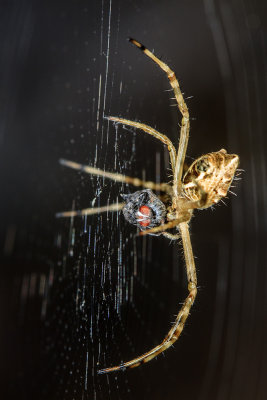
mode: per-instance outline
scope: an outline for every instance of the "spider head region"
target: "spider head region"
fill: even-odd
[[[183,191],[190,200],[196,201],[200,199],[204,191],[207,195],[207,200],[203,208],[207,208],[219,202],[222,198],[226,196],[231,185],[237,168],[239,163],[239,157],[235,154],[228,154],[225,149],[221,149],[220,151],[206,154],[198,158],[189,168],[185,174],[183,180]]]
[[[121,195],[126,203],[122,211],[124,216],[127,221],[134,225],[138,226],[141,231],[155,227],[165,223],[166,219],[166,208],[163,202],[149,189],[144,189],[146,190],[137,191],[132,194],[127,195],[123,194]]]

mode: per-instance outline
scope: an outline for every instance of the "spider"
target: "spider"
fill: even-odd
[[[123,210],[124,217],[131,223],[137,225],[140,229],[140,235],[162,235],[173,240],[181,238],[184,252],[188,283],[188,294],[171,328],[161,343],[140,356],[116,366],[99,370],[97,374],[102,374],[136,367],[151,360],[159,354],[168,349],[179,338],[197,294],[197,281],[195,263],[189,233],[189,225],[194,209],[205,209],[217,203],[226,196],[232,182],[239,163],[238,155],[228,153],[224,149],[206,154],[195,160],[183,175],[184,162],[187,148],[190,126],[188,109],[175,74],[170,68],[143,45],[130,37],[129,41],[151,59],[166,73],[175,96],[179,110],[182,116],[179,145],[177,153],[173,144],[168,137],[146,124],[121,118],[108,116],[107,119],[117,124],[121,124],[137,128],[158,139],[168,148],[173,178],[172,184],[162,183],[158,184],[123,175],[102,170],[63,159],[59,161],[64,166],[91,174],[104,177],[119,182],[124,182],[143,189],[129,195],[122,195],[125,202],[108,205],[103,207],[83,209],[79,211],[69,211],[57,213],[57,217],[70,217],[95,214],[103,212]],[[163,196],[156,196],[152,190],[162,192]],[[175,227],[175,233],[168,231]]]

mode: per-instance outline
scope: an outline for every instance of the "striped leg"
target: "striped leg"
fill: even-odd
[[[149,181],[144,181],[137,178],[134,178],[117,173],[113,173],[105,171],[92,167],[84,165],[72,161],[61,159],[59,161],[61,165],[93,175],[100,176],[119,182],[123,182],[134,186],[148,188],[148,189],[161,191],[169,193],[171,192],[171,186],[167,184],[163,183],[156,184],[156,183]]]
[[[127,368],[133,368],[138,366],[151,360],[155,357],[169,348],[179,337],[183,329],[191,308],[194,302],[197,292],[197,282],[195,266],[193,254],[189,235],[188,224],[187,222],[182,222],[179,226],[182,239],[187,271],[188,283],[188,289],[189,293],[182,307],[177,316],[174,324],[162,342],[162,343],[140,356],[132,360],[117,366],[104,369],[98,371],[98,374],[103,374],[120,370],[124,370]]]
[[[184,213],[179,219],[175,219],[171,221],[166,223],[144,231],[140,232],[139,235],[142,236],[150,234],[159,233],[175,227],[176,226],[185,221],[188,221],[188,213]]]
[[[165,135],[159,132],[153,128],[145,124],[125,119],[121,118],[108,116],[107,119],[118,123],[126,125],[135,127],[142,130],[147,133],[155,137],[165,144],[168,148],[170,156],[171,163],[173,174],[175,170],[176,156],[176,151],[170,139]]]
[[[185,156],[187,148],[189,133],[190,124],[189,119],[189,114],[187,106],[185,102],[177,79],[174,72],[170,69],[168,65],[163,62],[159,59],[149,50],[143,45],[134,39],[129,38],[129,41],[136,46],[150,58],[166,73],[172,87],[178,106],[183,118],[182,119],[180,134],[179,146],[177,154],[173,184],[173,189],[175,194],[180,195],[182,191],[182,185],[181,181]]]
[[[168,232],[163,232],[162,235],[170,240],[176,240],[181,239],[181,236],[178,234],[172,234]]]
[[[68,217],[66,218],[71,217],[87,215],[92,215],[107,212],[114,212],[119,211],[124,207],[125,203],[117,203],[113,204],[101,207],[88,208],[80,210],[73,210],[62,212],[55,213],[57,218]]]

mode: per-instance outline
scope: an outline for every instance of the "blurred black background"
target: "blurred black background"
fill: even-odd
[[[164,2],[151,0],[51,1],[14,0],[0,2],[0,74],[1,218],[0,377],[0,395],[6,399],[171,399],[261,400],[266,398],[267,350],[267,286],[266,259],[267,198],[266,173],[266,7],[264,1],[238,0],[172,0]],[[132,192],[133,188],[60,167],[58,160],[62,157],[107,170],[159,181],[168,181],[168,155],[160,143],[142,133],[112,126],[102,116],[116,115],[144,122],[167,134],[177,147],[180,117],[174,104],[166,77],[153,63],[127,42],[129,36],[138,39],[170,65],[175,71],[186,98],[192,119],[187,164],[201,154],[223,148],[240,155],[242,174],[225,206],[221,204],[210,210],[196,212],[191,231],[199,282],[199,294],[182,336],[172,349],[142,367],[125,373],[97,376],[96,370],[129,360],[159,343],[167,332],[186,294],[186,280],[181,246],[159,237],[136,238],[136,231],[117,213],[70,220],[54,218],[57,211],[103,205],[120,201],[120,193]]]

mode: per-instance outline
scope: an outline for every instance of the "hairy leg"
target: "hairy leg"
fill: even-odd
[[[179,337],[183,329],[191,308],[194,302],[197,292],[197,282],[195,266],[187,222],[184,222],[179,225],[182,239],[187,271],[188,283],[188,291],[189,293],[180,311],[179,312],[173,325],[164,339],[160,344],[149,351],[140,356],[135,358],[132,360],[117,366],[104,369],[98,371],[98,374],[103,374],[120,370],[124,370],[127,368],[133,368],[150,361],[158,355],[168,349]]]
[[[100,213],[109,212],[114,212],[119,211],[124,207],[125,203],[116,203],[114,204],[113,204],[101,207],[88,208],[80,210],[73,210],[62,212],[55,213],[57,218],[66,217],[71,217],[87,215],[92,215]]]
[[[93,175],[100,176],[119,182],[123,182],[134,186],[148,188],[148,189],[162,191],[167,192],[171,192],[171,186],[167,184],[163,183],[156,184],[156,183],[149,181],[144,181],[137,178],[134,178],[127,176],[121,174],[104,171],[100,169],[84,165],[72,161],[61,159],[59,161],[61,165]]]
[[[188,213],[184,213],[179,219],[175,219],[171,221],[153,228],[149,229],[146,230],[139,233],[140,236],[148,235],[149,234],[162,232],[167,230],[173,228],[183,222],[188,221]]]
[[[170,156],[171,163],[173,174],[175,170],[176,156],[176,152],[174,147],[170,139],[165,135],[159,132],[153,128],[145,124],[138,122],[129,120],[122,118],[108,116],[107,119],[118,123],[126,125],[136,127],[134,128],[140,129],[158,139],[166,145],[167,145]]]
[[[162,235],[170,240],[176,240],[181,239],[181,235],[179,234],[172,234],[168,232],[163,232]]]
[[[177,79],[174,72],[170,69],[168,65],[163,62],[157,57],[149,50],[143,45],[134,39],[129,38],[129,41],[139,48],[141,51],[151,59],[166,73],[173,90],[179,109],[182,115],[182,120],[180,132],[179,146],[176,159],[174,175],[173,186],[174,193],[177,195],[180,195],[182,190],[181,184],[181,180],[183,171],[183,166],[188,143],[190,123],[189,120],[189,114],[187,106],[185,102]]]

